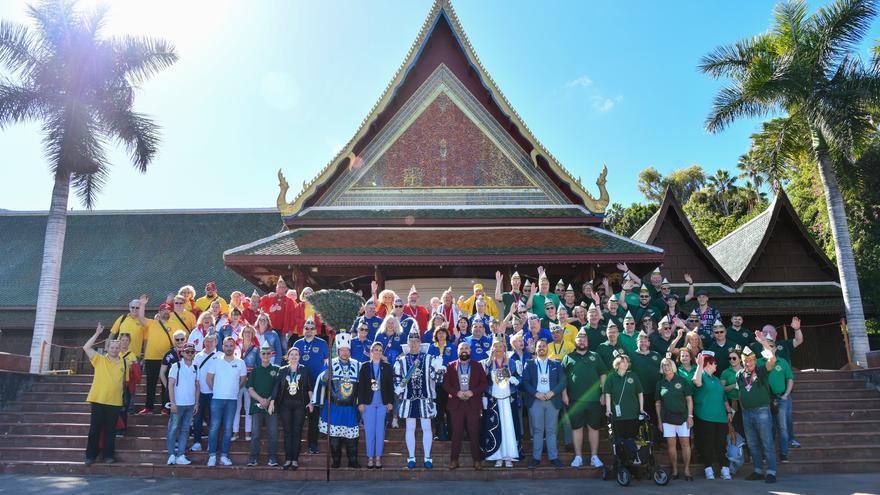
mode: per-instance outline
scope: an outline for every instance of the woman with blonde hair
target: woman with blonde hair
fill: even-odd
[[[636,374],[630,370],[631,360],[628,355],[620,353],[612,362],[612,368],[616,371],[607,375],[603,388],[605,399],[606,414],[612,421],[615,437],[619,440],[636,438],[639,430],[639,416],[644,413],[644,396],[641,382]]]
[[[184,309],[190,312],[196,316],[201,312],[196,305],[195,302],[196,291],[193,286],[189,285],[185,285],[178,290],[178,295],[184,298]]]
[[[443,315],[439,313],[435,313],[431,318],[428,324],[428,328],[424,333],[421,338],[421,342],[424,343],[430,344],[434,342],[434,336],[436,329],[443,325],[447,325],[447,333],[448,331],[448,323]]]
[[[674,360],[665,357],[660,363],[661,377],[656,385],[655,394],[655,403],[658,426],[667,442],[668,454],[672,469],[672,479],[679,479],[676,438],[678,438],[678,444],[681,448],[684,466],[684,480],[693,481],[690,469],[691,450],[690,443],[690,431],[693,426],[693,403],[691,382],[678,373]]]
[[[490,356],[481,361],[489,382],[484,399],[486,405],[482,424],[483,454],[487,461],[496,461],[495,467],[502,467],[512,468],[515,461],[519,460],[519,443],[521,436],[517,428],[513,410],[513,399],[516,393],[519,380],[514,363],[508,359],[506,341],[502,335],[495,335]]]
[[[395,292],[389,289],[385,289],[379,293],[376,299],[376,304],[377,308],[376,310],[377,316],[384,318],[388,315],[390,315],[393,309],[395,299],[398,297]]]
[[[248,376],[260,362],[259,346],[255,337],[256,331],[254,327],[250,325],[246,325],[242,330],[240,334],[240,339],[236,344],[236,352],[245,363]],[[247,442],[251,440],[252,420],[250,413],[250,406],[251,398],[246,388],[242,387],[239,391],[237,405],[233,420],[232,441],[237,440],[240,424],[240,416],[239,412],[244,405],[245,421],[245,433]]]
[[[451,286],[444,291],[441,296],[441,302],[437,309],[437,313],[442,314],[450,326],[454,326],[457,322],[460,316],[460,310],[455,301]],[[451,341],[455,341],[452,331],[450,334]]]
[[[188,337],[188,343],[192,343],[197,352],[201,352],[204,347],[204,340],[207,335],[215,332],[215,320],[213,315],[209,312],[202,312],[198,317],[196,321],[196,325],[190,333]]]

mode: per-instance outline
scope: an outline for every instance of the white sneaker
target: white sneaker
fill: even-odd
[[[246,434],[245,440],[249,442],[252,440],[252,436],[250,434]]]
[[[176,464],[179,465],[190,465],[191,461],[184,456],[186,455],[178,455],[176,459]]]
[[[233,442],[238,440],[238,436],[237,434],[233,434],[230,439],[230,441],[234,441]]]
[[[592,457],[591,455],[591,467],[596,468],[602,468],[604,465],[601,460],[597,456],[593,455]]]
[[[729,467],[725,466],[721,468],[721,478],[724,480],[731,480],[732,478],[731,476]]]
[[[202,449],[202,445],[198,442],[197,442],[193,444],[190,449],[193,452],[200,452]]]
[[[176,456],[172,454],[172,455],[169,456],[166,464],[168,465],[172,465],[176,464]]]
[[[216,466],[216,456],[214,455],[210,455],[208,459],[207,464],[208,467],[212,467]]]
[[[400,427],[399,426],[398,420],[396,417],[392,419],[391,427],[396,429]]]
[[[582,457],[580,456],[575,456],[572,462],[571,463],[571,467],[576,468],[582,467],[583,463]]]
[[[514,461],[508,460],[506,461],[505,462],[505,467],[508,468],[512,468],[514,467],[513,462]]]
[[[220,460],[221,465],[226,466],[230,466],[233,464],[231,460],[227,457],[226,456],[222,456]]]
[[[499,468],[503,467],[503,460],[497,460],[494,466],[495,468]]]
[[[705,468],[704,472],[705,474],[705,478],[708,480],[714,480],[715,478],[714,471],[712,467],[711,466],[706,468]]]

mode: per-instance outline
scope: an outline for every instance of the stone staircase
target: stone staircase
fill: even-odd
[[[91,380],[87,375],[39,377],[23,395],[0,413],[0,472],[43,474],[103,474],[121,476],[215,478],[219,470],[241,479],[289,479],[326,480],[326,440],[321,441],[321,455],[301,454],[299,471],[288,471],[266,467],[265,438],[259,467],[245,467],[250,443],[242,439],[233,442],[230,457],[235,466],[206,468],[206,453],[187,453],[193,466],[166,466],[165,439],[167,415],[130,416],[127,436],[117,438],[117,463],[111,465],[98,463],[86,468],[82,463],[89,421],[89,404],[84,402]],[[794,397],[795,433],[803,448],[790,450],[790,462],[780,465],[780,474],[880,472],[880,393],[866,387],[865,382],[850,372],[835,372],[797,373]],[[383,470],[336,469],[330,472],[331,480],[419,480],[523,478],[528,479],[599,478],[602,471],[587,468],[555,470],[545,464],[540,468],[530,471],[521,460],[514,469],[487,469],[475,471],[465,445],[460,461],[462,467],[452,473],[448,469],[450,442],[434,442],[432,452],[435,468],[407,470],[403,429],[387,430]],[[607,463],[611,462],[610,448],[604,434],[599,456]],[[574,455],[560,448],[560,460],[567,465]],[[137,407],[143,404],[143,387],[141,383],[134,403]],[[657,451],[657,459],[661,466],[666,464],[665,452]],[[361,465],[365,464],[365,449],[362,440],[359,450]],[[283,461],[283,444],[279,438],[279,460]],[[420,439],[417,435],[418,452],[421,456]]]

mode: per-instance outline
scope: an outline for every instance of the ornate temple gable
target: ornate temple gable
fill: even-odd
[[[482,65],[459,22],[448,0],[436,0],[409,52],[393,78],[354,135],[335,157],[310,181],[302,182],[302,189],[292,202],[287,202],[286,195],[290,186],[279,172],[280,193],[277,204],[282,216],[290,218],[317,204],[326,204],[328,196],[338,195],[339,181],[351,167],[362,163],[363,154],[390,121],[398,115],[401,108],[434,72],[441,65],[446,65],[506,133],[529,158],[531,164],[554,184],[554,189],[566,198],[565,202],[584,208],[593,214],[603,214],[609,202],[605,181],[606,171],[602,171],[596,183],[599,187],[600,196],[594,197],[539,142]]]
[[[530,159],[445,65],[441,64],[364,151],[361,156],[362,164],[351,168],[338,179],[334,187],[316,206],[351,207],[385,207],[471,205],[515,205],[530,206],[570,204],[566,197],[531,163]]]

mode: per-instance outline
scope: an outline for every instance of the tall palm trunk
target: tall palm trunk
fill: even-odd
[[[837,264],[845,306],[849,338],[853,361],[860,366],[866,366],[866,353],[870,350],[860,290],[843,198],[839,189],[834,164],[822,139],[814,137],[814,148],[819,167],[819,175],[823,185],[830,224],[834,240]]]
[[[42,373],[48,369],[51,351],[48,345],[52,340],[58,300],[67,216],[67,209],[70,184],[70,174],[65,172],[56,174],[44,240],[43,255],[33,335],[30,353],[31,360],[30,373]],[[43,342],[48,343],[44,351]]]

